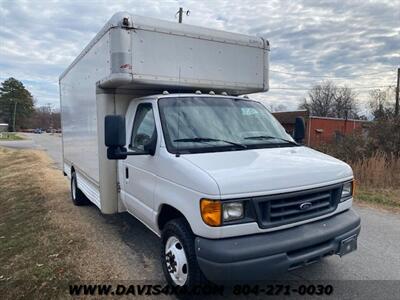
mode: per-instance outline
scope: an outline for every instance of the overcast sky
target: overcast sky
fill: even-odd
[[[395,70],[400,64],[400,0],[380,1],[320,1],[312,0],[294,1],[229,0],[201,1],[166,1],[144,0],[106,1],[82,0],[78,1],[18,0],[0,0],[0,81],[12,76],[22,81],[33,94],[39,105],[51,103],[55,109],[59,106],[58,77],[113,14],[119,11],[126,11],[139,15],[145,15],[176,22],[175,13],[180,6],[191,11],[190,16],[183,19],[185,23],[242,33],[266,37],[271,43],[270,64],[270,92],[253,96],[276,109],[295,109],[307,93],[306,89],[323,80],[330,78],[339,85],[355,86],[361,101],[366,101],[369,87],[382,87],[395,84],[396,76]]]

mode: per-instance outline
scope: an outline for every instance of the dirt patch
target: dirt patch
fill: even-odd
[[[77,207],[72,205],[69,193],[69,182],[62,172],[54,167],[53,163],[44,152],[33,150],[11,150],[0,148],[0,286],[2,295],[13,299],[36,295],[49,297],[67,295],[66,283],[94,283],[134,281],[150,279],[162,280],[155,254],[146,249],[158,249],[158,240],[129,217],[123,216],[103,216],[95,206]],[[133,232],[137,235],[146,234],[147,238],[132,246],[129,236]],[[124,232],[128,233],[126,242],[122,237]]]

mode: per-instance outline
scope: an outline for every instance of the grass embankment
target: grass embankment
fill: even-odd
[[[76,279],[76,274],[66,258],[71,253],[79,250],[81,243],[76,242],[73,237],[57,228],[50,222],[49,209],[45,206],[50,197],[55,197],[63,183],[65,190],[65,182],[61,181],[62,177],[59,171],[50,167],[50,163],[44,154],[38,151],[17,151],[0,148],[0,294],[3,299],[34,298],[51,298],[66,294],[67,282]]]
[[[353,169],[357,184],[356,193],[356,200],[362,202],[369,203],[390,209],[400,210],[400,158],[393,156],[389,157],[382,153],[378,153],[368,158],[362,159],[355,163],[351,164]]]
[[[364,202],[369,203],[389,209],[394,209],[400,213],[400,189],[366,189],[362,188],[356,192],[356,201]]]
[[[1,132],[0,135],[0,141],[9,141],[22,140],[25,139],[16,133],[2,132]]]

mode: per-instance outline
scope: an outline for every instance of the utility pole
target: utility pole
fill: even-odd
[[[16,132],[16,127],[15,129],[16,123],[16,113],[17,105],[17,101],[14,102],[14,106],[13,121],[13,132]]]
[[[399,97],[400,81],[400,68],[398,68],[397,71],[397,81],[396,94],[395,111],[395,116],[398,117],[399,115]]]
[[[47,104],[47,108],[49,115],[49,129],[51,129],[52,131],[53,127],[53,121],[52,108],[52,104],[50,103]]]
[[[183,9],[184,8],[180,7],[178,12],[179,16],[179,23],[183,23],[182,22]]]
[[[178,11],[175,15],[175,18],[177,14],[178,16],[178,22],[181,23],[182,23],[183,15],[184,12],[182,7],[180,7]],[[186,16],[189,16],[190,12],[188,9],[187,11],[185,11]]]

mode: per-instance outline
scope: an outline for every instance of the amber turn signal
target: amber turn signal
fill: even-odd
[[[212,226],[220,226],[222,221],[222,206],[220,201],[211,200],[207,199],[201,199],[200,203],[201,215],[203,220],[207,225]]]

